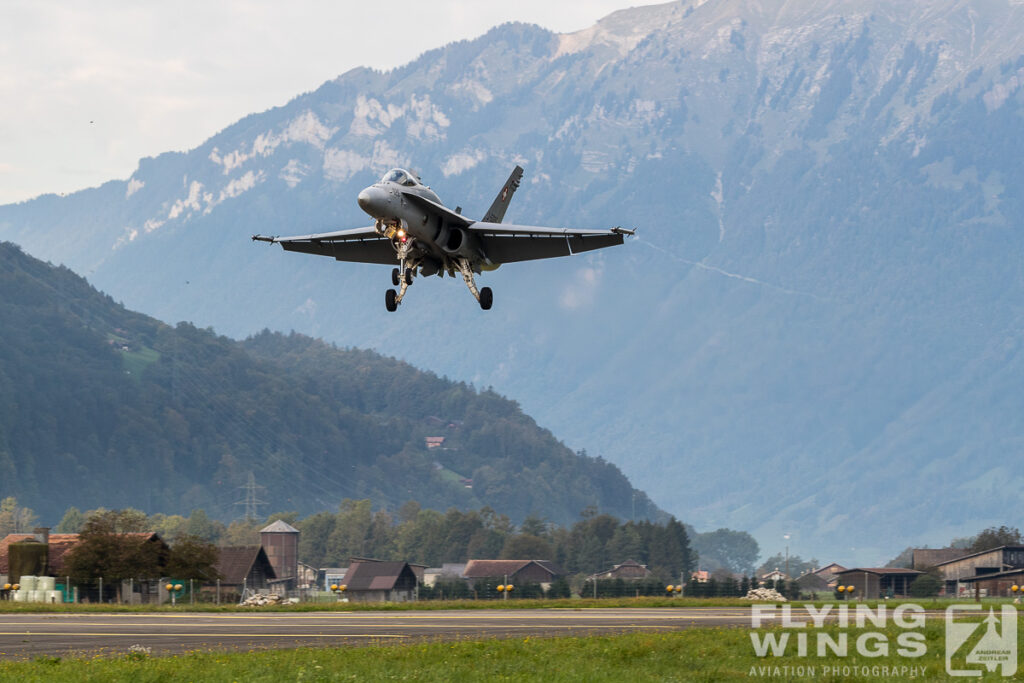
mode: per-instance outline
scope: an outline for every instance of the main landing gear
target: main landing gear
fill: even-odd
[[[416,267],[403,260],[401,268],[394,268],[391,274],[392,284],[401,289],[387,289],[385,295],[385,304],[387,311],[392,312],[397,310],[414,278]],[[454,261],[471,293],[478,302],[482,310],[491,310],[493,303],[493,293],[490,287],[477,288],[472,267],[468,259],[460,258]]]
[[[471,293],[480,305],[482,310],[490,310],[493,303],[493,292],[488,286],[478,290],[476,286],[473,272],[468,259],[460,258],[457,262],[458,267]]]

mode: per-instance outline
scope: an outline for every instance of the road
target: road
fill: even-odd
[[[149,647],[154,655],[196,651],[216,651],[377,644],[423,639],[488,638],[538,636],[571,636],[646,630],[671,630],[711,626],[750,626],[750,608],[581,609],[540,609],[536,610],[500,609],[442,611],[275,613],[114,613],[0,614],[0,659],[28,659],[41,655],[83,657],[97,654],[111,656],[127,653],[132,644]]]

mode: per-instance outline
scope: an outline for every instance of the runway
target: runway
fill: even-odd
[[[28,659],[41,655],[75,657],[124,655],[133,644],[150,648],[154,655],[199,651],[219,651],[308,647],[334,647],[405,642],[412,640],[469,639],[538,636],[573,636],[646,630],[661,631],[713,626],[750,626],[750,608],[583,609],[493,609],[449,611],[246,613],[172,613],[0,614],[0,659]]]

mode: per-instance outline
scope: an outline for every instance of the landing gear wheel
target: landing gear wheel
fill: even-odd
[[[400,282],[400,272],[398,268],[394,268],[392,271],[392,283],[394,286],[398,286]]]
[[[479,302],[482,310],[490,310],[493,303],[493,295],[492,291],[489,287],[485,287],[480,290],[480,297]]]
[[[393,289],[389,289],[386,291],[385,302],[387,311],[392,312],[396,311],[398,305],[396,300],[397,296],[397,292]]]
[[[413,273],[412,268],[407,267],[405,271],[405,281],[406,285],[411,285],[413,281]]]

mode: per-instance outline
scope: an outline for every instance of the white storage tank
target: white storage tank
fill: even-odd
[[[30,576],[26,575],[21,577],[19,583],[21,590],[26,591],[30,591],[37,590],[37,585],[38,577],[34,576]]]
[[[37,577],[36,586],[36,590],[41,591],[55,591],[55,577],[47,576],[41,576]]]

